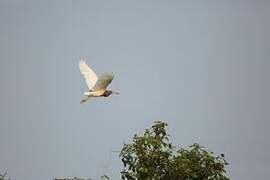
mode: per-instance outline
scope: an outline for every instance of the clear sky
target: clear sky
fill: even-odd
[[[74,1],[62,0],[37,1],[33,0],[22,1],[2,0],[0,4],[0,141],[0,173],[6,170],[12,179],[29,180],[47,180],[57,176],[79,176],[97,178],[104,173],[116,179],[120,179],[121,163],[117,153],[110,154],[110,150],[119,150],[124,142],[130,142],[133,135],[142,132],[156,120],[163,120],[169,123],[169,133],[174,144],[184,147],[196,142],[217,153],[224,153],[230,164],[227,170],[231,179],[242,180],[267,179],[270,171],[270,131],[270,80],[270,1],[265,0],[251,1],[247,0],[201,1],[160,1],[156,0],[136,1],[117,0],[113,1],[97,0]],[[84,92],[87,88],[78,68],[78,62],[82,55],[98,74],[112,71],[116,76],[109,88],[120,91],[121,95],[107,98],[95,99],[84,105],[79,103]]]

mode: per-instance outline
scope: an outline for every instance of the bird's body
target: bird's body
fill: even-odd
[[[90,95],[94,97],[98,97],[102,96],[105,92],[107,90],[103,90],[93,91],[89,90],[89,91],[84,93],[84,95]]]
[[[104,74],[98,77],[97,76],[93,70],[89,67],[83,59],[79,61],[79,68],[81,72],[81,73],[84,77],[87,85],[89,89],[88,91],[84,93],[84,97],[81,102],[82,103],[86,102],[88,100],[92,97],[107,97],[111,95],[112,94],[119,94],[119,93],[111,91],[112,90],[107,90],[108,85],[112,82],[114,76],[111,74]]]

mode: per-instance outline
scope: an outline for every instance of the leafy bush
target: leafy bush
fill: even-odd
[[[4,174],[0,174],[0,180],[9,180],[11,179],[6,177],[7,173],[6,171]]]
[[[225,166],[228,164],[224,158],[224,153],[216,157],[213,152],[209,152],[203,147],[198,144],[193,144],[187,149],[181,148],[177,150],[170,142],[166,130],[167,123],[156,121],[149,131],[147,128],[143,136],[134,135],[133,142],[130,144],[124,144],[122,149],[120,155],[124,168],[121,174],[122,179],[135,180],[139,179],[148,180],[230,180],[226,175]]]

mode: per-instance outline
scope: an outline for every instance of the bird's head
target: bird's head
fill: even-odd
[[[120,94],[117,92],[115,92],[111,90],[106,90],[104,94],[102,95],[106,97],[107,97],[113,94],[118,95]]]

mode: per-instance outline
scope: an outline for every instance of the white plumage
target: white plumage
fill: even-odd
[[[96,83],[98,78],[96,74],[86,63],[82,58],[79,62],[79,68],[81,73],[84,77],[87,85],[89,89],[92,89]]]
[[[98,77],[94,71],[89,67],[83,59],[82,58],[79,62],[79,68],[81,73],[84,77],[89,90],[83,94],[85,95],[81,102],[82,103],[86,102],[88,100],[92,97],[100,97],[102,96],[107,97],[111,95],[112,94],[119,94],[118,92],[114,92],[110,90],[107,90],[108,85],[111,83],[114,77],[112,74],[108,74],[108,73],[102,75]]]

